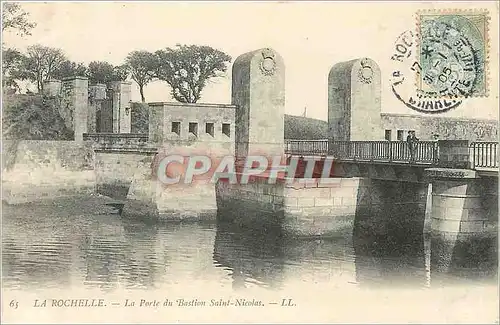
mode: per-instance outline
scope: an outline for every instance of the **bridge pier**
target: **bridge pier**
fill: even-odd
[[[297,179],[289,183],[283,178],[275,184],[269,184],[266,177],[256,177],[250,184],[231,184],[220,180],[216,187],[219,220],[233,222],[245,228],[253,228],[265,232],[275,229],[290,237],[339,237],[350,238],[356,233],[377,237],[390,234],[399,241],[408,242],[423,234],[428,184],[374,179],[358,177],[328,179],[310,178]]]
[[[461,268],[477,268],[484,260],[495,261],[491,257],[497,255],[498,195],[498,179],[494,177],[479,177],[476,171],[465,169],[453,169],[433,168],[426,171],[427,176],[432,179],[432,205],[431,212],[432,216],[431,233],[431,264],[441,272],[451,272]]]

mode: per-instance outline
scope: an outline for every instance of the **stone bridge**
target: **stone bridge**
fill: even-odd
[[[375,62],[367,58],[337,64],[330,70],[328,112],[329,138],[324,140],[302,141],[284,139],[285,65],[278,53],[271,49],[262,49],[239,56],[233,65],[232,105],[177,108],[167,103],[150,106],[149,135],[119,134],[84,134],[84,141],[95,142],[98,190],[126,199],[122,216],[178,221],[187,219],[200,221],[210,214],[218,220],[262,231],[277,227],[287,236],[311,237],[350,236],[356,229],[367,228],[375,235],[385,235],[390,228],[404,237],[430,229],[439,240],[451,242],[451,247],[486,241],[496,236],[498,203],[498,147],[496,142],[472,142],[465,140],[420,141],[412,152],[405,141],[385,141],[381,127],[380,86],[380,70]],[[190,184],[181,188],[167,188],[152,176],[151,164],[158,151],[171,152],[180,149],[202,148],[208,154],[214,154],[213,148],[224,148],[218,154],[233,155],[240,159],[254,155],[280,156],[299,159],[295,181],[285,176],[272,183],[267,176],[255,176],[247,185],[220,180],[215,184]],[[326,163],[332,165],[325,177],[321,177]],[[183,109],[189,109],[189,119],[184,121]],[[198,123],[205,124],[205,133]],[[200,116],[208,118],[200,122]]]

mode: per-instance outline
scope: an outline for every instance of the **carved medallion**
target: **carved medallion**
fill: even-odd
[[[369,84],[372,82],[373,78],[373,70],[369,64],[368,60],[367,59],[363,59],[362,61],[361,59],[361,67],[358,71],[358,77],[361,83]]]
[[[263,50],[262,51],[262,58],[260,64],[260,68],[263,74],[266,75],[272,75],[275,73],[276,69],[275,55],[273,51],[270,49],[265,49]]]

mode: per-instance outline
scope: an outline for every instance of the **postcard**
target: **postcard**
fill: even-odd
[[[2,6],[2,250],[2,322],[7,324],[128,323],[402,323],[498,323],[498,242],[499,6],[493,1],[371,1],[361,2],[139,1],[21,2],[3,1]]]

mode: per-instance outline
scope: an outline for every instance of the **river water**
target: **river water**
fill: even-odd
[[[496,284],[497,268],[494,256],[484,256],[473,266],[439,270],[431,265],[431,242],[427,235],[415,236],[409,244],[396,242],[390,236],[373,240],[354,239],[308,240],[284,240],[274,234],[261,235],[219,224],[147,224],[138,220],[123,219],[117,214],[84,213],[82,208],[63,203],[37,205],[3,206],[2,266],[4,287],[13,289],[56,288],[78,286],[97,288],[107,291],[119,288],[136,288],[151,289],[175,284],[175,279],[211,281],[235,289],[256,286],[272,290],[285,290],[296,282],[342,286],[387,287],[424,287],[471,284]],[[454,263],[461,266],[468,263]]]

